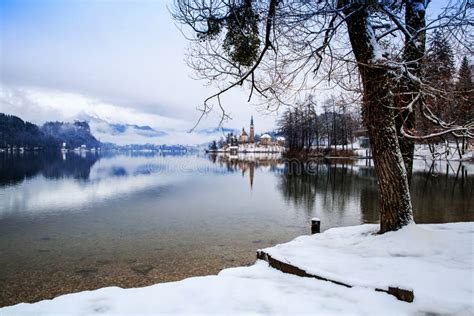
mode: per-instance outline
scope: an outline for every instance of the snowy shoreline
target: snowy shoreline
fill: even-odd
[[[408,315],[422,313],[472,314],[474,310],[474,222],[410,225],[396,232],[376,236],[378,225],[369,224],[330,229],[321,234],[299,237],[287,243],[264,249],[274,257],[302,268],[306,271],[349,283],[354,287],[348,288],[329,282],[287,274],[269,267],[265,261],[258,260],[253,266],[224,269],[217,275],[190,278],[177,282],[163,283],[141,288],[124,289],[111,287],[60,296],[52,300],[46,300],[31,304],[22,303],[0,309],[0,315],[89,315],[94,314],[111,315],[164,314],[297,314],[303,313],[318,314],[385,314]],[[388,294],[373,291],[373,287],[384,287],[394,285],[413,289],[415,296],[413,303],[403,302]]]

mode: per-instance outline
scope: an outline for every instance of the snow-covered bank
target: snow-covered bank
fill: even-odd
[[[426,144],[416,144],[415,146],[414,159],[422,159],[431,160],[435,159],[455,161],[474,161],[474,149],[472,145],[468,146],[468,148],[460,158],[457,146],[455,143],[442,143],[432,145],[432,149],[434,150],[434,158],[432,152],[430,151],[430,147]]]
[[[446,313],[465,311],[474,311],[474,223],[450,223],[448,224],[422,225],[412,224],[396,232],[377,235],[378,225],[365,225],[332,229],[319,236],[302,236],[288,243],[265,249],[263,250],[273,258],[299,268],[313,275],[355,286],[386,289],[391,286],[414,290],[416,304],[421,310],[429,312]]]
[[[32,304],[21,304],[0,309],[0,315],[83,315],[98,314],[119,315],[164,314],[296,314],[385,314],[400,315],[424,312],[470,314],[474,312],[473,279],[474,223],[454,223],[450,224],[410,226],[398,232],[382,235],[372,235],[377,229],[376,224],[332,229],[317,235],[300,237],[289,243],[266,249],[273,255],[300,265],[313,272],[330,273],[335,278],[342,278],[356,287],[348,288],[328,282],[286,274],[270,268],[265,262],[259,261],[252,266],[224,270],[216,276],[197,277],[175,282],[134,289],[109,288],[66,295]],[[415,298],[413,303],[400,302],[393,296],[378,292],[366,287],[379,284],[388,285],[384,282],[414,288]]]

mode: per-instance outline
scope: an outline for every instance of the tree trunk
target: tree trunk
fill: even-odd
[[[397,133],[393,108],[394,102],[389,90],[391,82],[387,67],[378,55],[378,49],[368,15],[367,9],[361,5],[354,5],[346,12],[349,35],[353,51],[356,58],[363,85],[363,105],[362,112],[364,123],[367,128],[377,177],[380,200],[380,233],[398,229],[412,221],[412,208],[407,175],[400,148]]]
[[[425,13],[424,0],[413,0],[411,1],[406,1],[405,22],[408,31],[417,35],[412,37],[406,36],[404,50],[404,62],[408,65],[408,69],[414,76],[421,76],[422,59],[425,52],[426,32],[422,31],[425,27]],[[400,88],[400,94],[396,100],[397,106],[403,109],[396,117],[396,125],[401,151],[407,172],[408,180],[410,184],[413,165],[413,160],[415,144],[413,140],[406,138],[401,135],[400,130],[403,126],[407,130],[414,132],[416,127],[416,121],[415,108],[416,104],[412,105],[412,109],[404,109],[410,104],[420,91],[419,85],[408,80],[403,76],[399,84]]]

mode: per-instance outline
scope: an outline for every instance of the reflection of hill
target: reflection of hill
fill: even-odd
[[[85,180],[89,178],[91,168],[100,157],[94,154],[89,154],[84,156],[80,156],[73,153],[66,156],[64,160],[60,157],[60,159],[50,160],[42,169],[42,174],[47,178],[59,179],[60,178],[68,178],[83,179]]]
[[[73,153],[66,155],[63,160],[62,154],[56,153],[42,153],[35,153],[19,155],[4,154],[0,155],[0,186],[16,184],[24,180],[35,176],[40,173],[47,178],[59,178],[70,177],[78,179],[88,179],[91,168],[100,157],[93,155],[80,156]]]

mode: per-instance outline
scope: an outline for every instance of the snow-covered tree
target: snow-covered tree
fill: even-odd
[[[413,220],[406,161],[414,155],[410,150],[402,151],[399,143],[417,138],[430,137],[434,135],[418,135],[411,125],[414,120],[412,113],[418,106],[422,115],[435,122],[436,116],[426,108],[424,102],[425,84],[421,75],[421,62],[425,52],[426,31],[441,29],[454,35],[459,39],[472,31],[472,7],[469,1],[450,1],[439,17],[428,23],[425,18],[429,0],[330,0],[324,1],[282,0],[175,0],[174,19],[187,27],[191,45],[187,62],[196,72],[197,77],[214,82],[220,90],[205,100],[201,109],[204,115],[217,106],[222,112],[222,120],[228,117],[220,98],[233,87],[244,86],[249,88],[249,99],[256,94],[266,100],[269,108],[294,103],[303,91],[314,89],[323,78],[343,84],[348,81],[357,82],[362,95],[362,116],[369,135],[379,185],[381,222],[380,231],[384,232],[398,229]],[[436,133],[468,133],[469,126],[454,126],[441,120],[439,124],[443,130]],[[396,81],[400,81],[403,88],[393,91]],[[396,117],[403,117],[396,125]]]

